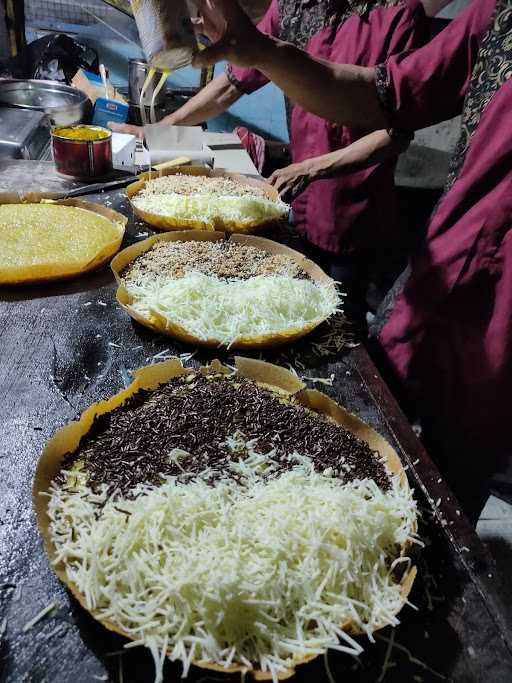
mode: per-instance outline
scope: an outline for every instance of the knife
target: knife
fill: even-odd
[[[39,199],[48,199],[53,200],[68,199],[85,196],[124,187],[135,181],[140,180],[140,175],[131,175],[111,181],[104,182],[87,185],[71,190],[59,192],[48,192],[42,193],[32,192],[20,195],[21,199],[25,201],[39,201]],[[179,157],[170,161],[157,164],[152,166],[150,170],[162,171],[168,168],[185,165],[191,162],[188,157]]]

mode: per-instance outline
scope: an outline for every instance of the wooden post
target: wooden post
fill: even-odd
[[[18,55],[22,51],[26,44],[25,27],[25,23],[24,0],[5,0],[5,12],[9,43],[10,52],[13,57]]]
[[[4,59],[10,57],[9,41],[9,37],[7,29],[7,22],[6,17],[5,4],[4,0],[0,0],[0,59]]]

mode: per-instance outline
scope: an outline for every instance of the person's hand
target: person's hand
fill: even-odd
[[[287,203],[291,202],[301,194],[313,180],[312,174],[307,164],[303,163],[295,163],[273,172],[269,179],[269,183],[275,187],[283,201]]]
[[[139,139],[143,139],[144,137],[143,127],[129,124],[121,124],[113,122],[108,122],[107,125],[113,132],[129,134],[134,135]]]
[[[200,67],[209,66],[225,59],[235,65],[245,67],[254,66],[268,38],[257,29],[235,0],[194,0],[199,15],[192,20],[196,33],[205,35],[212,41],[213,45],[202,50],[195,55],[193,61],[193,66]]]

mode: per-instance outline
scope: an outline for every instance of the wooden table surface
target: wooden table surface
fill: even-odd
[[[36,526],[31,506],[31,482],[40,452],[57,427],[73,418],[94,401],[109,396],[129,382],[129,370],[152,361],[154,356],[168,349],[168,354],[185,353],[192,349],[155,335],[134,322],[115,304],[113,276],[105,269],[64,284],[0,289],[0,680],[16,683],[90,683],[95,680],[140,683],[153,681],[152,659],[144,649],[123,650],[124,639],[108,632],[91,618],[64,589],[49,566]],[[283,364],[293,361],[300,375],[314,377],[334,375],[333,387],[314,384],[367,421],[394,445],[409,473],[423,516],[420,531],[426,547],[418,556],[419,575],[410,598],[419,611],[406,606],[400,616],[402,624],[394,630],[386,629],[377,634],[375,644],[364,641],[365,652],[357,659],[331,653],[328,661],[335,680],[347,682],[482,681],[510,683],[512,679],[512,635],[507,631],[493,587],[494,566],[429,457],[419,443],[363,346],[320,357],[312,351],[314,342],[333,334],[333,326],[325,327],[289,351],[264,354],[266,359]],[[24,161],[16,174],[0,168],[0,189],[20,189],[33,189],[48,176],[48,166]],[[113,194],[91,197],[129,215],[125,245],[152,231],[134,219],[121,190]],[[296,681],[328,681],[323,658],[298,670]],[[26,631],[23,627],[42,609],[55,602],[56,610]],[[232,679],[196,670],[190,679],[206,683]],[[165,681],[179,681],[180,667],[168,663]],[[204,363],[221,353],[200,351],[190,363]]]

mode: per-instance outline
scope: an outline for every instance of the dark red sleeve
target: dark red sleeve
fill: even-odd
[[[257,90],[267,84],[269,80],[266,76],[259,71],[253,68],[245,68],[228,65],[226,69],[226,74],[230,82],[238,88],[243,94],[249,94]],[[279,9],[277,0],[272,0],[272,2],[263,18],[258,24],[258,28],[261,32],[279,38]]]
[[[370,14],[370,19],[372,30],[380,41],[380,36],[386,36],[386,43],[382,48],[387,56],[394,55],[424,46],[430,40],[430,26],[422,2],[418,0],[403,0],[402,5],[395,8],[387,8],[379,13],[375,11]],[[381,22],[382,26],[373,24]]]
[[[419,129],[453,117],[460,114],[483,36],[490,24],[496,5],[496,0],[473,0],[470,6],[429,43],[420,49],[395,55],[376,68],[376,84],[380,99],[389,116],[391,126],[405,130]]]

